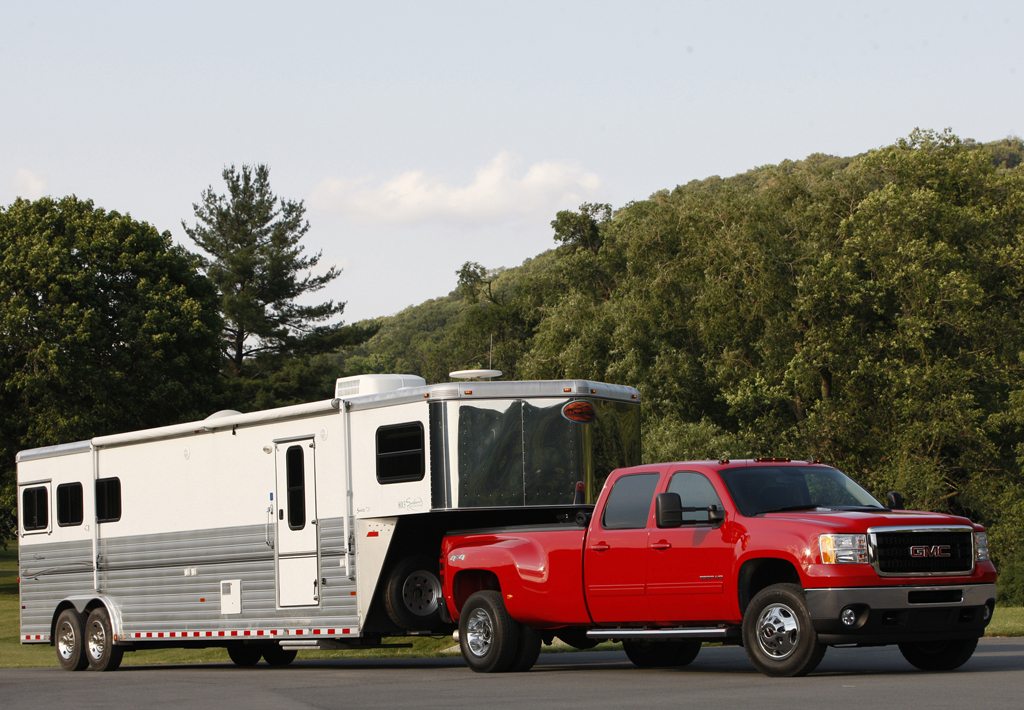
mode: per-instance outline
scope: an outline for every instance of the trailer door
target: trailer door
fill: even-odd
[[[319,577],[314,438],[276,443],[277,511],[277,582],[278,602],[280,607],[315,606],[319,603]]]

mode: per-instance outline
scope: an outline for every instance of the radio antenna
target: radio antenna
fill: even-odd
[[[489,359],[489,369],[492,369],[493,363],[493,334],[490,335]]]

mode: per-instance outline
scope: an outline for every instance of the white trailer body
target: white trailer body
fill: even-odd
[[[639,395],[636,389],[587,381],[480,382],[428,385],[413,375],[370,375],[339,380],[332,400],[246,414],[225,411],[198,422],[108,436],[18,453],[19,553],[22,643],[54,643],[65,668],[84,667],[91,643],[98,638],[119,662],[122,651],[159,646],[210,646],[259,649],[367,645],[386,635],[443,630],[446,616],[436,578],[440,538],[447,530],[484,523],[570,517],[574,505],[593,503],[607,474],[616,467],[639,463]],[[87,659],[98,670],[104,660]]]

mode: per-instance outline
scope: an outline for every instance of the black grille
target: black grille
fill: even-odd
[[[883,532],[875,534],[878,566],[881,573],[894,575],[909,574],[936,574],[969,573],[973,568],[972,532],[903,532],[892,532]]]

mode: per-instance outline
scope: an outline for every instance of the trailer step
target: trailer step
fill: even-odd
[[[398,644],[373,644],[359,643],[358,639],[351,641],[340,641],[328,639],[311,639],[309,640],[281,640],[279,643],[282,648],[296,651],[307,650],[352,650],[386,648],[412,648],[412,643]]]

